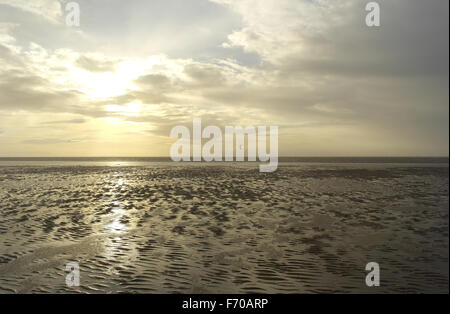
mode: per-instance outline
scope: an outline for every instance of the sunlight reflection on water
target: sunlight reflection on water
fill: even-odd
[[[107,223],[106,226],[108,233],[113,234],[121,234],[126,232],[127,226],[126,224],[122,223],[122,219],[125,215],[125,211],[123,208],[123,203],[116,197],[121,193],[119,192],[124,184],[124,179],[122,178],[120,173],[115,173],[114,176],[117,180],[111,197],[111,201],[113,206],[111,213],[109,214],[110,218]]]

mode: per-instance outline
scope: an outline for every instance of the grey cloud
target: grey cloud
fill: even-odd
[[[5,5],[24,12],[29,13],[44,19],[52,23],[58,23],[61,19],[62,14],[63,10],[61,5],[61,1],[47,1],[35,0],[31,2],[8,0],[0,0],[0,7]]]
[[[181,90],[176,86],[175,86],[167,76],[159,74],[147,74],[149,75],[144,75],[135,80],[135,82],[140,88],[140,90],[130,92],[117,98],[117,101],[124,103],[129,102],[133,100],[138,100],[148,104],[173,103],[178,101],[166,94],[173,92]]]
[[[84,119],[72,119],[70,120],[60,120],[54,121],[42,122],[42,124],[81,124],[86,122],[86,120]]]
[[[37,138],[33,138],[27,139],[22,141],[23,144],[36,145],[40,145],[45,144],[43,145],[62,144],[66,144],[77,143],[92,140],[92,138],[88,137],[79,137],[81,138],[73,137],[75,138],[69,137],[56,138],[54,137],[35,137]]]
[[[179,104],[183,104],[185,100],[175,97],[187,93],[197,93],[202,94],[207,90],[215,89],[216,88],[221,89],[228,85],[226,77],[222,70],[219,66],[208,64],[191,63],[184,67],[184,72],[188,77],[188,81],[179,77],[172,79],[162,74],[149,74],[141,76],[134,82],[139,86],[139,90],[130,91],[126,94],[115,98],[112,102],[117,103],[125,103],[138,100],[146,104],[160,104],[164,103]]]
[[[365,25],[365,3],[358,1],[349,1],[350,6],[339,12],[339,20],[330,19],[323,29],[313,32],[297,23],[289,31],[298,36],[298,41],[293,35],[291,42],[282,42],[286,37],[281,36],[277,46],[271,46],[260,37],[246,38],[254,48],[261,48],[261,55],[265,58],[264,71],[275,78],[276,86],[268,83],[265,87],[221,88],[206,91],[202,94],[213,103],[232,104],[236,107],[248,107],[259,108],[273,119],[318,121],[319,125],[331,125],[337,123],[361,125],[361,130],[391,132],[392,143],[407,140],[415,145],[430,148],[429,143],[433,143],[435,152],[448,150],[448,97],[449,53],[448,0],[426,1],[412,0],[408,1],[380,1],[381,11],[381,28],[370,28]],[[272,47],[285,53],[281,57],[272,59],[265,49]],[[250,36],[251,30],[243,30],[242,36]],[[323,105],[330,110],[317,110]]]
[[[76,103],[79,93],[75,91],[53,91],[48,88],[51,86],[45,79],[35,76],[23,76],[10,73],[5,73],[0,78],[0,109],[39,111],[47,111],[64,112],[67,108],[66,104]]]
[[[59,90],[55,89],[52,83],[41,77],[21,71],[16,70],[0,73],[0,110],[16,111],[23,110],[34,112],[77,113],[90,116],[101,115],[103,103],[99,102],[95,102],[87,103],[81,100],[83,94],[76,90]]]
[[[226,78],[219,67],[211,65],[194,64],[190,64],[184,67],[184,71],[193,81],[193,86],[200,86],[204,88],[214,86],[220,86],[226,83]],[[190,86],[188,83],[186,85]]]
[[[77,59],[76,64],[78,66],[81,68],[91,72],[95,72],[99,73],[104,72],[113,72],[115,69],[115,63],[111,61],[96,60],[85,56],[82,56]]]
[[[23,66],[23,64],[22,60],[12,53],[10,49],[7,47],[1,44],[0,45],[0,60],[3,59],[7,64],[17,66]]]
[[[366,14],[363,3],[356,1],[342,13],[341,23],[328,25],[326,31],[306,36],[303,39],[306,52],[302,54],[295,53],[287,56],[277,64],[281,70],[281,75],[290,76],[297,74],[300,79],[304,75],[333,75],[337,77],[362,77],[366,78],[374,76],[385,77],[448,76],[448,18],[448,1],[438,0],[431,2],[416,0],[406,1],[384,1],[380,2],[381,10],[381,26],[377,28],[370,28],[365,25],[364,19]],[[304,32],[299,28],[299,35]]]
[[[39,144],[37,145],[46,144],[56,144],[67,143],[71,141],[69,140],[60,139],[50,138],[46,138],[44,139],[31,139],[22,141],[23,144]]]
[[[150,74],[139,77],[135,82],[142,87],[149,87],[161,89],[164,89],[170,86],[171,82],[169,78],[167,76],[160,74]]]
[[[133,117],[126,117],[125,120],[133,122],[146,123],[152,129],[147,131],[154,135],[168,137],[172,128],[178,125],[183,125],[191,129],[193,118],[201,118],[202,124],[203,126],[212,125],[222,127],[229,125],[234,125],[239,124],[240,116],[236,114],[231,114],[227,112],[222,112],[218,110],[211,110],[207,113],[196,113],[195,111],[191,114],[187,114],[186,109],[182,109],[182,107],[177,105],[171,105],[160,110],[161,114],[157,116],[155,115],[146,115]]]
[[[146,104],[153,104],[170,103],[174,103],[178,102],[177,100],[165,94],[161,91],[157,90],[156,91],[150,90],[143,90],[141,91],[134,91],[130,94],[127,96],[132,96],[134,100],[135,99],[141,101]]]
[[[64,113],[81,115],[87,117],[96,118],[114,116],[114,112],[105,111],[104,106],[108,104],[115,103],[115,99],[109,99],[101,101],[87,101],[82,99],[83,94],[76,90],[52,90],[52,85],[46,80],[40,77],[12,71],[13,72],[3,73],[0,77],[0,111],[4,110],[12,112],[22,110],[32,112]],[[86,122],[86,119],[78,119],[43,122],[42,125],[80,124]],[[118,99],[123,101],[124,96]]]

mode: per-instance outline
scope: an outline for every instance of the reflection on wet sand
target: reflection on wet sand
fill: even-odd
[[[75,292],[228,293],[365,292],[448,292],[448,165],[431,167],[421,166],[372,167],[332,165],[322,166],[309,166],[293,163],[281,164],[276,173],[262,174],[254,166],[221,164],[187,166],[156,163],[145,167],[122,166],[0,167],[0,243],[0,292]],[[371,261],[377,261],[382,267],[382,284],[376,291],[365,286],[365,264]],[[69,260],[80,263],[81,287],[65,287],[65,266]]]

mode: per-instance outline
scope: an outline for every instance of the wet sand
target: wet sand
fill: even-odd
[[[429,292],[448,293],[448,218],[448,165],[322,164],[281,163],[275,173],[259,173],[255,164],[178,164],[161,162],[142,166],[0,166],[0,293],[232,293],[342,293]],[[369,288],[365,285],[365,264],[374,261],[379,263],[381,270],[381,287]],[[67,287],[65,283],[65,264],[71,261],[79,262],[81,275],[80,287]]]

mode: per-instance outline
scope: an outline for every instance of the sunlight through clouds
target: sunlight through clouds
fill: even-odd
[[[383,26],[376,32],[364,26],[365,11],[359,0],[331,1],[257,0],[225,0],[181,2],[150,1],[111,2],[111,9],[105,13],[99,2],[80,1],[81,24],[78,29],[64,25],[64,11],[59,1],[43,0],[33,2],[0,0],[0,23],[0,126],[3,131],[0,142],[5,148],[2,153],[14,155],[21,142],[36,148],[33,128],[41,129],[38,141],[48,143],[49,151],[58,151],[58,145],[51,136],[56,124],[41,125],[33,116],[49,121],[91,121],[78,124],[76,128],[58,124],[63,143],[73,143],[74,150],[67,147],[67,154],[90,153],[93,135],[112,133],[98,130],[120,124],[122,132],[138,132],[133,138],[134,145],[144,142],[167,142],[170,128],[189,121],[196,115],[221,126],[236,124],[275,124],[280,126],[280,155],[308,155],[341,153],[348,155],[384,155],[380,142],[389,143],[393,155],[442,155],[448,152],[448,45],[442,45],[443,38],[447,38],[448,2],[438,1],[432,6],[416,0],[384,4]],[[361,145],[337,134],[363,136],[370,145],[361,150]],[[122,142],[124,154],[131,142]],[[156,150],[164,153],[168,146],[160,146]],[[23,123],[18,127],[15,122],[21,115]],[[85,139],[76,145],[70,139]],[[153,154],[143,148],[141,154]],[[158,19],[155,10],[163,16]]]

